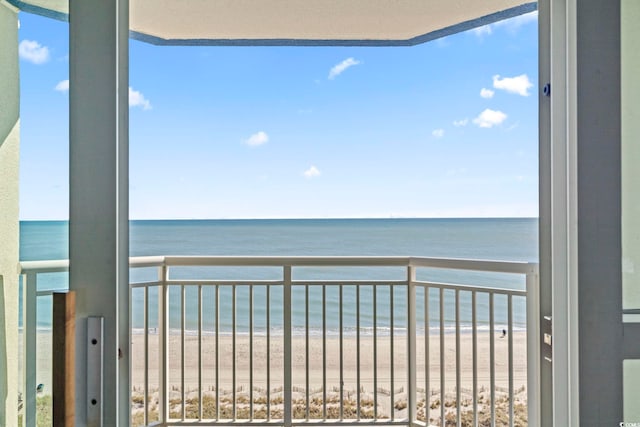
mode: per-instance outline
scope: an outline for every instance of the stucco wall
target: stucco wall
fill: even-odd
[[[16,11],[0,1],[0,186],[0,426],[17,425],[18,379],[18,265],[19,249],[18,192],[19,134],[19,81],[18,58],[18,23]]]

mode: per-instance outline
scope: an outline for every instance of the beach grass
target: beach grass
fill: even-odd
[[[358,419],[376,419],[382,423],[390,417],[379,404],[376,409],[374,401],[369,393],[362,393],[360,399],[360,408],[359,413],[354,391],[349,393],[351,397],[342,400],[342,414],[339,396],[333,393],[327,394],[326,407],[322,396],[318,395],[310,397],[308,406],[305,398],[294,396],[292,403],[292,419],[297,420],[342,420],[350,421]],[[214,420],[268,420],[265,395],[254,396],[252,409],[247,394],[237,394],[236,399],[235,415],[232,399],[229,394],[222,395],[218,398],[220,406],[218,411],[215,393],[206,391],[202,398],[202,419]],[[456,426],[458,405],[455,397],[446,397],[444,403],[445,420],[441,421],[441,403],[439,391],[434,390],[431,398],[427,404],[424,397],[417,402],[417,419],[431,426]],[[513,404],[514,414],[513,425],[517,427],[527,426],[527,396],[525,386],[515,390]],[[484,388],[479,391],[477,398],[477,416],[478,426],[491,426],[491,403],[489,390]],[[496,426],[509,425],[509,396],[504,393],[497,393],[494,408]],[[141,393],[137,392],[132,397],[132,427],[144,426],[144,400]],[[462,426],[472,426],[474,417],[473,408],[473,398],[465,394],[460,403],[460,417]],[[187,397],[185,401],[184,420],[198,420],[200,411],[200,403],[198,397]],[[283,401],[281,396],[275,396],[270,399],[270,420],[280,420],[283,416]],[[179,420],[183,418],[181,398],[171,398],[169,402],[169,418]],[[394,403],[394,420],[406,418],[407,400],[405,395]],[[158,419],[157,391],[150,394],[149,409],[149,423]]]
[[[428,426],[457,426],[457,400],[453,398],[445,399],[445,421],[442,425],[440,418],[440,400],[437,390],[429,401],[429,408],[427,412],[424,398],[417,402],[417,420],[424,422],[428,419]],[[219,414],[217,410],[215,393],[207,392],[202,397],[202,419],[218,419],[225,420],[233,418],[233,402],[228,395],[221,396]],[[323,407],[324,399],[320,396],[313,396],[309,401],[309,420],[340,419],[340,396],[331,393],[327,397],[326,415]],[[267,420],[266,396],[262,395],[255,396],[253,402],[253,417],[251,417],[248,396],[241,394],[236,397],[236,419]],[[514,393],[514,426],[523,427],[527,425],[526,389],[522,386]],[[36,405],[37,411],[37,427],[47,427],[52,424],[51,395],[37,397]],[[488,390],[482,390],[478,395],[477,401],[478,407],[478,427],[491,426],[491,404]],[[360,398],[360,419],[367,419],[388,419],[388,415],[379,406],[376,414],[373,400],[365,392]],[[141,392],[133,392],[132,397],[132,427],[140,427],[144,425],[144,398]],[[507,395],[498,394],[495,404],[495,415],[496,425],[509,425],[509,399]],[[473,426],[473,402],[471,397],[465,396],[460,403],[461,426]],[[185,420],[195,420],[199,418],[200,404],[198,397],[185,398]],[[270,418],[274,420],[283,419],[283,396],[273,396],[270,401]],[[292,407],[292,417],[299,420],[308,418],[306,400],[302,398],[295,398]],[[357,418],[357,401],[352,398],[343,400],[342,419],[352,420]],[[173,419],[182,419],[182,401],[178,397],[169,400],[169,417]],[[150,397],[148,416],[149,423],[159,420],[157,392],[153,392]],[[402,419],[407,405],[406,399],[401,398],[394,403],[395,419]],[[22,427],[22,415],[20,415],[18,426]]]
[[[36,397],[36,427],[50,427],[52,424],[52,400],[51,395],[45,395]],[[18,427],[23,427],[23,415],[19,413],[18,420]]]

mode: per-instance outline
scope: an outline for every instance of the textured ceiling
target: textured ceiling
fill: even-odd
[[[330,45],[412,45],[535,10],[537,3],[530,0],[130,0],[130,24],[133,37],[157,44],[267,45],[289,44]],[[7,0],[22,10],[50,16],[59,19],[67,19],[68,2],[64,0]]]

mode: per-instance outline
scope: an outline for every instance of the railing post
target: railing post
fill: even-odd
[[[37,340],[37,273],[32,271],[24,275],[23,290],[23,344],[24,352],[23,356],[24,360],[23,370],[24,376],[24,388],[23,393],[24,409],[23,426],[28,427],[36,427],[36,361],[37,354],[36,350]]]
[[[416,274],[414,266],[410,265],[407,268],[407,360],[408,389],[407,398],[408,417],[409,425],[413,425],[416,420],[416,344],[417,337],[416,334],[416,290],[415,286]]]
[[[159,422],[163,425],[167,422],[169,411],[169,401],[168,386],[169,382],[168,369],[168,360],[169,326],[168,322],[169,298],[168,288],[166,283],[167,277],[167,268],[165,264],[159,267],[159,278],[160,286],[158,292],[158,313],[159,317],[158,326],[158,337],[160,349],[159,354],[159,371],[158,410]]]
[[[143,416],[145,425],[149,424],[149,355],[149,286],[144,286],[144,297],[143,308],[144,314],[143,323],[144,333],[143,331],[144,359],[144,396],[143,394],[144,402],[144,411]],[[130,287],[130,301],[133,301],[133,288]],[[133,320],[133,316],[130,312],[130,319]],[[130,304],[130,311],[133,307],[133,304]],[[130,376],[131,374],[131,368],[130,370]]]
[[[283,415],[284,427],[291,427],[292,423],[292,270],[291,266],[283,266],[283,272],[284,286],[283,290],[284,340],[284,364]]]
[[[530,273],[526,274],[526,288],[527,294],[526,298],[527,340],[527,390],[528,412],[528,425],[534,427],[541,426],[540,387],[541,362],[540,333],[540,312],[539,308],[540,304],[539,293],[539,277],[537,272]]]

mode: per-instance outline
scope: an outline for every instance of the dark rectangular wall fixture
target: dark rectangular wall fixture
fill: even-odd
[[[68,292],[57,292],[53,294],[53,319],[52,384],[53,406],[53,427],[75,427],[75,291]]]

